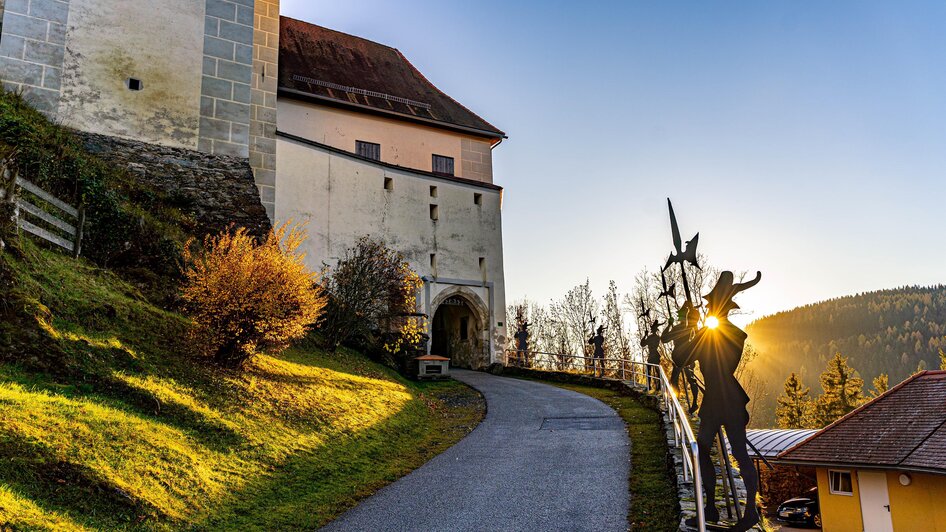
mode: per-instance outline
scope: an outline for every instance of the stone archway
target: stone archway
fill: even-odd
[[[464,287],[453,287],[440,293],[432,302],[433,316],[431,323],[431,353],[451,358],[451,365],[478,369],[489,362],[488,324],[488,309],[477,294]]]

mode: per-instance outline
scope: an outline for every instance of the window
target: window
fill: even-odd
[[[437,258],[436,254],[431,253],[433,254],[430,254],[430,265],[432,274],[436,277],[437,275]]]
[[[482,194],[480,193],[474,193],[474,204],[478,206],[482,206]]]
[[[851,471],[828,470],[830,494],[849,495],[853,495]]]
[[[431,203],[430,208],[430,219],[436,222],[439,218],[439,210],[437,205]]]
[[[433,154],[432,167],[434,173],[452,176],[454,175],[454,158]]]
[[[430,193],[430,197],[436,198],[438,195],[438,187],[436,186],[431,186],[429,187]]]
[[[479,266],[483,280],[485,281],[487,277],[486,258],[484,257],[479,257]]]
[[[140,79],[134,78],[127,78],[127,86],[129,90],[135,91],[139,91],[143,89],[143,83]]]
[[[467,341],[469,338],[468,330],[469,328],[469,317],[461,317],[459,321],[460,323],[459,328],[460,328],[459,332],[460,340],[463,341]]]
[[[393,190],[393,179],[389,177],[385,177],[384,180],[384,189],[389,191]]]
[[[380,144],[356,140],[356,154],[363,157],[374,160],[380,160]]]

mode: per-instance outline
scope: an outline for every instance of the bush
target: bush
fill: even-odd
[[[203,250],[194,250],[193,239],[185,246],[184,257],[186,266],[182,297],[185,310],[196,323],[195,337],[205,353],[212,356],[217,363],[229,367],[240,367],[258,351],[277,351],[287,346],[291,340],[303,337],[308,329],[319,317],[326,303],[317,283],[317,274],[308,271],[303,262],[304,255],[296,251],[305,238],[305,231],[299,226],[290,227],[287,223],[270,232],[265,242],[259,243],[242,228],[205,238]]]
[[[395,355],[422,341],[424,325],[421,316],[416,315],[416,296],[423,282],[399,253],[389,248],[381,241],[366,236],[359,239],[353,248],[349,248],[325,282],[328,304],[321,330],[329,347],[333,348],[346,343],[371,351],[380,351]]]

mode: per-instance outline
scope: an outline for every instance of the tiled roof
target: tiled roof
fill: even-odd
[[[879,397],[865,404],[806,440],[780,454],[779,459],[785,462],[894,468],[908,470],[918,470],[946,474],[946,371],[923,371],[906,380]]]
[[[358,37],[286,17],[280,17],[279,90],[282,95],[314,98],[326,103],[397,116],[401,118],[466,131],[470,133],[493,138],[505,137],[504,133],[435,87],[397,49]]]
[[[746,434],[749,445],[750,456],[760,458],[775,458],[779,453],[792,447],[816,433],[815,429],[749,429]],[[727,446],[730,444],[727,439]]]

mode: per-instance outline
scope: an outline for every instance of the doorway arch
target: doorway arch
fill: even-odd
[[[438,294],[433,303],[434,310],[431,325],[431,354],[449,357],[453,366],[480,368],[489,361],[488,323],[488,309],[479,296],[465,287],[452,287]]]

